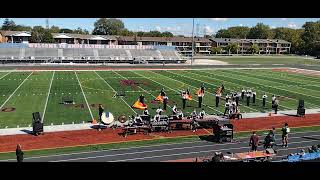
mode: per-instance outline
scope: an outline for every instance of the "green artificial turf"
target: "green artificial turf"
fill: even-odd
[[[320,80],[316,77],[290,73],[273,71],[270,69],[206,69],[198,70],[196,69],[179,71],[175,70],[150,70],[141,71],[137,70],[127,71],[66,71],[29,72],[0,72],[0,105],[2,109],[7,108],[16,108],[11,112],[0,112],[0,128],[11,127],[27,127],[32,124],[32,112],[40,112],[42,116],[45,110],[44,121],[45,125],[50,125],[78,123],[87,122],[98,118],[98,104],[103,104],[105,110],[111,112],[117,118],[121,115],[131,116],[137,113],[141,114],[143,110],[133,109],[131,107],[134,102],[138,100],[140,94],[144,94],[151,115],[154,115],[157,108],[164,106],[160,103],[153,100],[159,95],[160,91],[163,87],[169,98],[168,107],[164,114],[171,114],[171,107],[175,104],[182,109],[182,103],[180,95],[181,90],[185,90],[189,87],[193,100],[187,102],[187,106],[183,113],[188,116],[195,108],[198,112],[200,111],[195,93],[203,82],[206,87],[206,93],[203,102],[203,109],[210,114],[221,114],[224,110],[224,100],[226,93],[243,90],[242,88],[252,88],[256,90],[257,94],[256,104],[252,104],[248,107],[244,105],[246,101],[240,101],[240,108],[243,113],[252,112],[271,112],[271,96],[275,94],[280,96],[280,110],[296,110],[299,99],[305,99],[305,106],[307,109],[320,107]],[[219,107],[215,108],[215,91],[221,84],[223,80],[225,86],[225,90]],[[261,97],[265,92],[268,96],[266,108],[261,107],[262,101]],[[62,104],[63,98],[71,98],[75,103],[75,105],[66,105]],[[114,98],[115,92],[125,91],[125,96]],[[50,92],[48,97],[49,88]]]

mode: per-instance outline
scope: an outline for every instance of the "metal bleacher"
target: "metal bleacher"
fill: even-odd
[[[126,48],[45,48],[33,47],[31,48],[25,45],[6,45],[0,44],[0,61],[2,64],[11,63],[22,63],[20,62],[29,63],[137,63],[175,63],[184,62],[187,60],[180,56],[174,48],[160,48],[156,47],[149,49],[144,49],[136,47]]]

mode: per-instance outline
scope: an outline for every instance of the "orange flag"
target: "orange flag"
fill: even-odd
[[[159,101],[163,102],[163,96],[159,95],[158,95],[155,100],[155,101]]]
[[[148,107],[147,106],[146,104],[142,104],[139,100],[135,102],[132,107],[135,108],[139,109],[144,110]]]
[[[192,96],[190,94],[188,95],[187,96],[187,100],[192,100]]]

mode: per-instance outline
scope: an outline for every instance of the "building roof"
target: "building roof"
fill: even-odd
[[[225,38],[212,38],[211,40],[218,43],[283,43],[290,44],[290,42],[284,41],[286,40],[274,39],[241,39]]]
[[[97,35],[81,34],[64,33],[52,33],[52,36],[57,39],[58,38],[77,38],[81,39],[98,40],[116,40],[116,37],[115,36],[105,35]]]
[[[165,42],[192,42],[192,37],[150,37],[128,36],[118,36],[118,40],[121,41],[148,41]],[[200,37],[202,38],[195,37],[194,40],[196,42],[212,42],[208,39],[204,38]]]
[[[31,33],[26,31],[2,31],[1,29],[0,33],[4,36],[17,36],[30,37],[31,35]]]

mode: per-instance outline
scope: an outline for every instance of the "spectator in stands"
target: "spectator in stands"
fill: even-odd
[[[16,154],[17,162],[23,162],[23,157],[24,159],[23,155],[24,157],[24,152],[22,151],[21,146],[22,145],[18,144],[16,150]]]
[[[254,131],[251,136],[250,138],[249,145],[250,147],[251,145],[251,150],[253,151],[257,151],[257,148],[259,144],[259,138],[255,131]]]
[[[288,133],[290,132],[290,128],[288,127],[288,123],[285,123],[285,126],[281,129],[282,133],[282,146],[284,147],[288,147]]]

